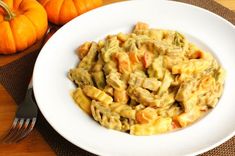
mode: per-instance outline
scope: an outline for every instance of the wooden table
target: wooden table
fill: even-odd
[[[53,151],[50,147],[37,130],[33,130],[33,132],[26,138],[19,143],[17,144],[0,144],[0,155],[9,155],[14,156],[18,155],[31,156],[52,156],[56,154]],[[2,86],[0,84],[0,124],[1,122],[0,131],[0,136],[1,136],[7,132],[7,131],[10,127],[12,123],[17,106],[14,101],[8,94]],[[11,56],[0,56],[0,66],[1,66],[10,62],[30,52],[31,48],[29,50],[23,53]],[[235,0],[215,0],[218,2],[228,8],[234,11],[235,11]],[[121,0],[104,0],[105,4],[106,4],[119,1]],[[33,46],[32,49],[33,49],[38,46],[40,46],[40,44]]]

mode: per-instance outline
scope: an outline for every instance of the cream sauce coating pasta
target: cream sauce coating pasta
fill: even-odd
[[[196,121],[211,109],[215,107],[222,93],[225,77],[225,71],[211,54],[202,50],[192,43],[187,40],[184,35],[176,31],[160,29],[149,28],[148,24],[140,22],[135,25],[132,32],[127,34],[121,33],[114,35],[109,35],[104,39],[97,42],[86,42],[80,46],[77,50],[80,62],[76,67],[68,72],[69,79],[75,83],[77,87],[72,96],[75,102],[88,114],[101,125],[107,128],[116,130],[128,133],[132,135],[153,135],[168,132],[188,126]]]

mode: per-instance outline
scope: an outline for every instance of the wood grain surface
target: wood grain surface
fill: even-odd
[[[0,144],[0,156],[4,155],[11,156],[22,156],[20,155],[27,156],[54,156],[55,154],[53,151],[43,138],[38,131],[34,129],[32,133],[26,138],[20,142],[16,144]],[[17,106],[14,101],[8,94],[4,88],[0,85],[0,124],[1,122],[0,131],[0,136],[3,136],[11,126]],[[18,54],[5,56],[4,55],[0,55],[0,66],[11,62],[25,55],[33,50],[38,48],[41,46],[41,42],[39,42],[26,51],[22,52]],[[235,0],[214,0],[226,7],[234,11],[235,11]],[[120,0],[104,0],[105,4],[114,3],[112,2],[122,1]]]

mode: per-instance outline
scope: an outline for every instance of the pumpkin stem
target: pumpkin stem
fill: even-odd
[[[5,20],[8,20],[9,21],[15,17],[15,15],[10,9],[6,3],[1,0],[0,1],[0,7],[3,8],[3,9],[6,13]]]

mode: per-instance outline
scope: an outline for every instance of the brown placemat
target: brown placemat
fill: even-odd
[[[0,82],[18,104],[24,97],[27,87],[29,81],[32,75],[33,67],[39,51],[37,50],[11,63],[4,66],[0,67]],[[36,125],[37,128],[48,143],[57,155],[65,156],[88,155],[86,156],[94,155],[77,147],[66,140],[55,131],[48,123],[43,116],[39,112],[39,118]],[[211,0],[176,0],[179,1],[189,3],[205,8],[223,17],[231,22],[235,25],[235,13],[230,10]],[[203,156],[235,156],[235,137],[230,139],[230,140],[208,152],[201,155]]]

